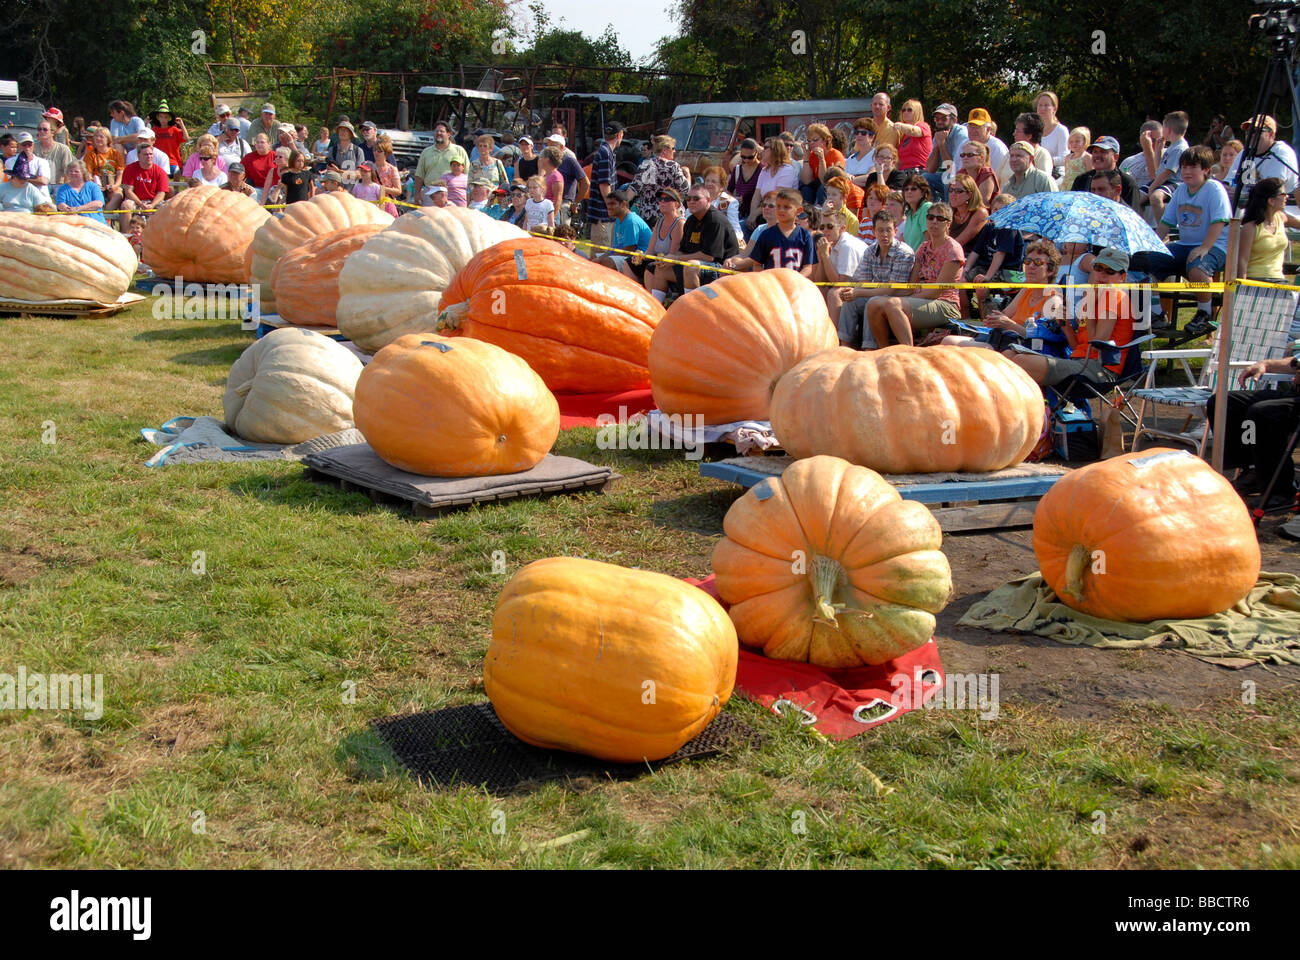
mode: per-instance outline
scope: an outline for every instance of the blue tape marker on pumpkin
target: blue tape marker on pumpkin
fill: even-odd
[[[770,498],[774,495],[775,491],[770,481],[765,481],[753,487],[755,495],[758,500],[763,501]]]
[[[451,345],[444,343],[433,341],[422,341],[421,346],[432,346],[444,353],[449,352],[454,348]]]
[[[518,280],[522,281],[527,280],[527,272],[524,259],[523,250],[515,249],[514,256],[516,263]]]
[[[714,290],[707,286],[698,288],[710,299],[716,299],[718,295]]]

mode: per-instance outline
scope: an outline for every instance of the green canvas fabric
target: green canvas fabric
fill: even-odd
[[[1261,572],[1259,581],[1243,601],[1224,613],[1200,619],[1127,623],[1089,616],[1063,605],[1038,572],[1000,586],[972,606],[958,624],[996,631],[1028,632],[1069,644],[1122,649],[1170,647],[1225,666],[1245,666],[1253,663],[1300,664],[1300,578],[1290,574]]]

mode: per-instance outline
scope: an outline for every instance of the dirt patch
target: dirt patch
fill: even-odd
[[[986,534],[950,534],[942,545],[952,568],[956,597],[938,617],[937,641],[945,669],[954,673],[999,673],[1000,697],[1050,707],[1059,717],[1075,719],[1106,718],[1122,714],[1138,703],[1159,703],[1193,709],[1230,696],[1241,697],[1243,678],[1255,682],[1257,698],[1300,683],[1300,666],[1290,666],[1229,670],[1174,650],[1121,651],[1070,646],[1036,636],[993,632],[956,624],[972,605],[1000,584],[1037,571],[1030,528]],[[1300,546],[1276,537],[1276,522],[1266,521],[1260,535],[1264,570],[1300,574]]]
[[[205,749],[217,740],[219,736],[212,730],[213,722],[205,716],[202,703],[193,702],[182,704],[169,704],[152,713],[148,719],[139,726],[139,739],[166,756],[180,756]],[[217,726],[222,726],[219,720]]]
[[[16,587],[24,585],[40,574],[45,568],[47,564],[43,557],[29,544],[18,549],[0,548],[0,587]]]

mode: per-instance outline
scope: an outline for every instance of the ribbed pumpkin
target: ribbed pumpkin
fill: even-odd
[[[282,255],[276,263],[271,276],[271,285],[279,316],[293,325],[313,327],[335,327],[338,298],[338,275],[347,257],[361,248],[370,237],[384,229],[383,224],[358,224],[319,237]]]
[[[128,238],[104,225],[81,216],[38,216],[26,213],[0,212],[0,297],[34,301],[73,299],[112,304],[131,286],[137,266],[137,258]]]
[[[650,339],[665,310],[645,288],[619,273],[577,256],[549,238],[524,238],[499,243],[475,255],[443,291],[438,327],[445,336],[463,335],[493,343],[525,359],[552,390],[582,393],[638,389],[650,385],[646,366]]]
[[[1001,469],[1022,462],[1041,436],[1045,408],[1041,390],[1023,370],[993,350],[935,346],[923,348],[899,345],[863,353],[843,346],[806,359],[780,379],[771,403],[771,423],[776,437],[792,456],[800,458],[821,454],[837,456],[884,473],[979,472]]]
[[[272,218],[257,230],[252,243],[250,275],[251,282],[261,284],[261,309],[266,313],[275,313],[277,306],[270,279],[276,262],[284,254],[321,236],[358,224],[380,224],[386,226],[394,222],[393,217],[377,205],[360,200],[342,191],[318,194],[309,200],[288,205],[280,218]]]
[[[349,428],[353,425],[352,407],[354,388],[363,368],[357,356],[337,341],[306,329],[281,328],[249,345],[231,368],[224,398],[225,421],[240,437],[253,442],[292,444]]]
[[[142,259],[158,276],[202,283],[246,283],[249,279],[251,245],[257,230],[273,217],[252,198],[236,192],[209,186],[200,186],[182,191],[160,207],[145,225],[142,237]]]
[[[665,414],[702,415],[707,425],[743,420],[767,420],[772,392],[779,378],[806,356],[835,346],[839,341],[820,290],[795,270],[782,268],[727,276],[677,299],[666,312],[651,340],[648,361],[654,401]]]
[[[400,338],[377,353],[358,379],[354,408],[357,427],[381,458],[402,470],[426,476],[481,476],[521,472],[536,466],[552,447],[559,433],[559,403],[534,371],[520,358],[493,345],[468,338],[447,339],[431,334],[411,334]]]
[[[1034,549],[1044,579],[1067,606],[1104,619],[1135,622],[1203,617],[1223,612],[1245,597],[1258,580],[1262,556],[1248,509],[1225,478],[1187,451],[1153,448],[1090,464],[1065,475],[1040,500],[1033,519]]]
[[[702,731],[730,698],[739,657],[735,631],[723,608],[704,591],[662,574],[628,569],[587,559],[559,557],[534,561],[514,575],[499,597],[493,621],[493,637],[484,664],[484,687],[500,720],[512,733],[531,745],[586,754],[611,762],[632,763],[664,759]]]
[[[436,331],[442,292],[475,255],[499,242],[527,236],[520,228],[465,208],[450,206],[443,208],[430,207],[405,214],[348,258],[339,277],[338,329],[364,350],[373,352],[406,334]]]
[[[780,476],[760,482],[732,505],[724,519],[725,538],[715,547],[712,563],[719,595],[727,604],[740,641],[776,659],[805,661],[825,667],[845,668],[884,663],[919,647],[933,637],[936,613],[943,609],[952,593],[950,566],[940,549],[942,536],[938,522],[924,504],[904,499],[875,472],[835,457],[819,456],[793,463]]]

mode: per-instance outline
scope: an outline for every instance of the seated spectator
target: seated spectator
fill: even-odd
[[[712,208],[722,213],[731,225],[738,244],[744,244],[744,235],[740,220],[740,202],[723,189],[726,178],[725,169],[718,165],[706,168],[703,177],[704,184],[710,195]]]
[[[1141,198],[1138,185],[1132,176],[1117,169],[1117,163],[1120,147],[1118,141],[1109,136],[1102,136],[1090,145],[1091,168],[1078,176],[1070,183],[1069,190],[1090,192],[1095,177],[1113,172],[1119,176],[1120,187],[1118,200],[1137,210],[1140,206]]]
[[[931,192],[928,184],[922,175],[914,173],[908,176],[903,188],[905,222],[904,223],[903,240],[914,249],[918,249],[924,240],[927,227],[926,216],[932,204]]]
[[[832,145],[830,129],[823,124],[815,123],[808,127],[807,135],[809,148],[808,154],[800,167],[799,179],[801,192],[807,202],[815,201],[822,174],[830,166],[844,167],[845,156]]]
[[[848,230],[845,212],[828,204],[821,208],[817,225],[821,231],[814,235],[816,260],[812,277],[814,281],[832,284],[851,281],[858,270],[862,258],[867,250],[867,245]],[[839,291],[846,288],[832,287],[825,288],[824,293],[830,315],[836,317],[842,302]]]
[[[1061,326],[1067,340],[1069,355],[1063,358],[1045,356],[1041,354],[1007,351],[1003,354],[1021,367],[1038,383],[1045,386],[1055,386],[1068,377],[1078,375],[1100,382],[1113,381],[1122,370],[1127,350],[1122,350],[1117,363],[1104,366],[1090,340],[1110,341],[1122,347],[1133,340],[1133,316],[1128,296],[1120,286],[1110,286],[1101,290],[1090,291],[1081,306],[1077,317]],[[1104,285],[1127,284],[1128,254],[1118,248],[1106,247],[1094,259],[1091,271],[1091,282]]]
[[[206,154],[216,158],[216,170],[224,175],[228,168],[228,164],[218,153],[218,142],[216,137],[205,133],[198,138],[193,152],[183,165],[181,176],[188,181],[194,181],[201,168],[202,157]],[[189,186],[196,186],[196,182],[189,182]]]
[[[827,190],[832,181],[843,180],[842,184],[837,185],[843,201],[844,209],[854,217],[852,222],[856,223],[856,218],[860,215],[865,199],[865,191],[861,188],[854,184],[843,167],[831,166],[823,172],[821,180],[821,190],[818,201],[818,205],[824,205],[827,199]],[[854,227],[855,234],[858,229]]]
[[[1057,95],[1051,91],[1043,91],[1036,97],[1035,104],[1036,112],[1044,124],[1040,142],[1052,157],[1053,166],[1052,177],[1059,180],[1069,151],[1067,127],[1058,120],[1059,101]]]
[[[342,182],[348,183],[355,182],[357,169],[365,159],[364,153],[355,140],[356,130],[349,121],[342,121],[335,127],[337,141],[327,153],[327,168],[340,173]],[[464,206],[462,193],[460,205]]]
[[[1239,246],[1237,276],[1248,279],[1282,284],[1290,282],[1284,278],[1283,267],[1290,245],[1286,227],[1300,227],[1300,219],[1286,213],[1285,209],[1288,197],[1282,179],[1271,177],[1260,181],[1253,187],[1243,215]]]
[[[1033,166],[1033,145],[1022,141],[1016,141],[1009,149],[1008,164],[1012,175],[1002,180],[1002,190],[1014,198],[1019,199],[1037,192],[1055,192],[1055,185],[1048,175]]]
[[[218,140],[218,155],[226,161],[228,173],[230,164],[241,162],[244,156],[251,152],[252,146],[240,137],[238,119],[232,118],[226,121],[226,130]]]
[[[914,344],[914,332],[927,331],[943,326],[960,315],[958,291],[954,289],[928,288],[914,290],[907,296],[897,294],[874,297],[867,302],[867,322],[874,340],[878,346],[888,346],[892,341],[907,345]],[[917,250],[909,282],[935,283],[944,284],[958,281],[966,257],[959,244],[948,235],[953,213],[947,203],[933,203],[926,215],[927,227],[924,241]]]
[[[269,143],[278,140],[276,129],[278,125],[276,108],[270,103],[263,103],[259,117],[251,122],[244,136],[251,144],[259,134],[266,134]],[[245,112],[241,107],[241,113]]]
[[[492,187],[486,180],[474,179],[469,182],[469,194],[466,208],[479,212],[484,212],[489,205]]]
[[[895,238],[902,243],[907,211],[905,199],[901,190],[892,190],[887,196],[885,202],[885,208],[894,219],[896,232]]]
[[[681,199],[674,189],[666,188],[660,193],[659,204],[661,208],[659,220],[653,227],[651,241],[647,252],[657,257],[675,258],[679,250],[684,233],[685,218],[681,214]],[[653,268],[658,261],[647,261],[638,255],[633,255],[629,263],[633,276],[640,278],[643,284],[662,304],[667,296],[663,291],[653,289]]]
[[[759,210],[762,220],[751,232],[748,245],[743,255],[752,259],[755,245],[762,232],[776,223],[776,198],[777,190],[772,190],[764,197],[756,198],[755,205]]]
[[[86,145],[86,132],[87,126],[83,117],[76,115],[66,129],[56,128],[56,139],[66,143],[78,159],[82,159]],[[62,113],[51,107],[46,116],[58,113],[58,121],[62,126]]]
[[[1105,171],[1091,171],[1089,192],[1095,195],[1100,196],[1118,203],[1122,203],[1123,175],[1117,170],[1107,170]]]
[[[279,172],[275,153],[271,150],[269,138],[265,133],[258,133],[254,139],[252,151],[245,155],[241,161],[249,184],[255,189],[255,196],[259,203],[268,202],[263,199],[267,192],[279,182]]]
[[[64,122],[62,111],[55,107],[51,107],[42,112],[42,119],[49,121],[51,126],[53,140],[67,147],[75,154],[79,144],[72,139]],[[40,141],[38,136],[38,147]]]
[[[302,202],[310,199],[316,193],[313,178],[306,168],[306,156],[297,150],[292,150],[289,155],[286,169],[280,175],[280,184],[283,189],[283,203],[288,204]]]
[[[859,222],[859,238],[869,244],[875,242],[874,223],[875,215],[884,209],[886,200],[889,195],[889,189],[882,184],[874,184],[865,190],[863,212]]]
[[[126,165],[125,158],[121,151],[109,146],[110,140],[108,131],[99,126],[88,131],[89,144],[83,159],[90,177],[98,181],[106,198],[106,209],[111,210],[121,203],[121,178]]]
[[[904,102],[900,110],[900,120],[894,123],[893,127],[898,136],[898,167],[906,174],[914,173],[923,175],[931,152],[933,138],[929,125],[924,119],[925,114],[921,102],[915,99],[910,99]]]
[[[898,291],[883,284],[902,284],[910,281],[915,257],[914,251],[904,243],[896,239],[895,218],[886,210],[880,210],[873,215],[873,232],[877,239],[865,250],[851,279],[856,284],[861,284],[863,288],[854,287],[832,288],[840,301],[839,310],[831,309],[831,316],[837,318],[840,344],[868,349],[876,345],[865,323],[866,309],[872,298],[895,296]]]
[[[1023,143],[1031,152],[1030,166],[1044,174],[1046,181],[1054,184],[1053,172],[1054,164],[1051,154],[1040,142],[1045,128],[1041,117],[1036,113],[1025,113],[1017,116],[1014,127],[1014,143]],[[1011,180],[1013,171],[1010,165],[1010,148],[1008,148],[1008,157],[1001,168],[996,171],[1005,191],[1007,183]]]
[[[275,129],[275,142],[274,146],[277,151],[282,148],[293,152],[301,152],[301,147],[297,139],[297,132],[294,126],[290,124],[279,124]]]
[[[228,121],[233,119],[236,123],[239,139],[247,141],[249,137],[249,133],[251,126],[249,120],[241,116],[246,111],[240,110],[240,116],[233,115],[229,106],[225,104],[219,104],[216,111],[216,122],[209,127],[208,133],[219,138],[227,128]]]
[[[505,208],[501,220],[526,230],[527,216],[526,204],[528,200],[528,189],[526,184],[517,180],[511,183],[509,194],[509,203]]]
[[[495,188],[492,192],[489,204],[482,211],[496,220],[501,220],[510,207],[508,202],[509,188],[503,185]]]
[[[526,218],[524,230],[533,231],[543,227],[553,229],[555,225],[555,206],[553,201],[545,195],[545,183],[542,176],[538,175],[529,178],[527,185],[528,199],[525,204]],[[445,192],[446,187],[442,184]]]
[[[1300,417],[1300,403],[1291,383],[1275,387],[1248,391],[1243,389],[1229,392],[1225,435],[1224,466],[1243,470],[1232,485],[1243,496],[1262,494],[1276,475],[1276,482],[1266,508],[1293,504],[1296,492],[1294,460],[1288,453],[1290,438]],[[1267,374],[1296,374],[1298,368],[1294,356],[1286,356],[1253,363],[1240,372],[1238,382],[1241,388]],[[1214,423],[1216,396],[1211,396],[1207,408],[1207,418]]]
[[[825,199],[822,205],[822,209],[836,210],[844,214],[847,228],[854,237],[859,233],[859,221],[854,211],[847,202],[853,185],[846,176],[833,176],[825,183]]]
[[[50,167],[50,184],[58,184],[65,181],[67,168],[75,159],[70,149],[64,144],[56,140],[54,132],[54,121],[44,118],[38,123],[36,140],[34,147],[34,155],[45,162]]]
[[[166,155],[169,174],[176,175],[180,173],[182,168],[181,148],[190,138],[183,120],[172,115],[167,100],[162,100],[151,117],[151,129],[156,147]]]
[[[987,206],[995,195],[1000,192],[1000,182],[990,163],[988,146],[971,138],[963,146],[958,156],[960,173],[969,176],[977,185],[981,198]]]
[[[1088,152],[1091,145],[1091,131],[1086,127],[1077,127],[1070,131],[1067,142],[1068,151],[1063,164],[1064,172],[1057,184],[1058,190],[1070,190],[1078,177],[1091,169],[1091,156]]]
[[[1208,147],[1218,154],[1227,143],[1231,142],[1234,136],[1233,130],[1227,123],[1225,115],[1215,114],[1211,120],[1208,134],[1201,144]]]
[[[756,192],[758,196],[765,197],[774,190],[791,189],[797,186],[799,177],[799,166],[789,162],[789,154],[785,141],[778,137],[772,137],[766,142],[763,149],[761,167],[757,180]],[[752,231],[757,225],[762,211],[751,206],[748,223]]]
[[[119,229],[129,234],[132,220],[131,211],[138,209],[143,211],[152,210],[166,200],[170,190],[170,182],[164,167],[155,162],[153,150],[141,147],[137,161],[128,163],[122,177],[123,196],[119,205],[124,212]]]
[[[109,104],[112,145],[125,153],[135,146],[138,135],[147,129],[145,121],[137,115],[134,107],[129,101],[115,100]]]
[[[801,208],[801,194],[793,188],[779,188],[774,199],[776,223],[764,231],[753,243],[752,255],[729,258],[724,264],[727,268],[744,271],[783,267],[797,270],[806,277],[811,277],[816,261],[815,245],[811,233],[795,221]]]
[[[1138,142],[1139,146],[1137,153],[1126,158],[1119,163],[1118,167],[1122,173],[1128,174],[1134,181],[1140,189],[1149,186],[1152,176],[1147,167],[1146,158],[1143,146],[1144,138],[1148,136],[1159,137],[1164,126],[1159,121],[1149,120],[1140,125]],[[1139,202],[1134,208],[1140,210],[1145,201],[1145,196],[1139,193]]]
[[[755,140],[747,138],[741,142],[737,155],[734,157],[726,188],[727,193],[736,198],[739,203],[738,216],[746,232],[752,229],[757,220],[751,220],[751,214],[754,209],[757,192],[757,178],[763,168],[760,159],[760,148]]]
[[[219,157],[215,154],[215,147],[203,146],[192,158],[198,163],[198,168],[193,175],[187,179],[188,186],[192,188],[203,185],[221,188],[228,182],[228,174],[219,167]]]
[[[1003,193],[994,197],[990,211],[990,217],[975,240],[962,277],[963,281],[976,283],[993,282],[1024,282],[1023,259],[1025,251],[1025,239],[1018,230],[997,227],[991,220],[992,214],[1016,201],[1010,194]]]
[[[996,126],[987,110],[982,108],[971,109],[966,125],[970,142],[980,143],[985,149],[985,154],[989,165],[995,173],[1006,163],[1007,145],[996,137]]]
[[[465,172],[465,166],[458,157],[449,161],[450,170],[438,180],[447,188],[447,204],[464,208],[468,206],[468,178]]]
[[[1158,233],[1163,240],[1175,225],[1179,230],[1179,241],[1169,246],[1176,268],[1194,282],[1208,282],[1226,263],[1228,232],[1226,228],[1233,213],[1223,184],[1208,178],[1208,172],[1213,163],[1213,154],[1207,147],[1197,146],[1180,152],[1180,181],[1157,228]],[[1205,329],[1210,319],[1211,293],[1197,291],[1197,313],[1189,323],[1195,329]]]
[[[153,154],[154,163],[166,172],[170,172],[170,160],[166,153],[155,145],[153,130],[147,129],[139,134],[137,138],[137,147],[126,155],[126,160],[128,165],[137,161],[139,151],[147,148]]]
[[[18,152],[13,158],[5,161],[6,170],[11,170],[20,159],[26,158],[28,174],[25,178],[28,184],[38,188],[45,198],[46,203],[50,201],[48,186],[51,182],[51,170],[48,162],[36,156],[34,139],[28,131],[21,131],[17,138]]]
[[[881,144],[875,148],[875,170],[867,176],[866,181],[868,186],[879,183],[883,184],[891,190],[901,191],[907,179],[907,175],[897,168],[898,160],[897,148],[889,144]]]
[[[856,187],[865,189],[868,185],[867,178],[875,164],[874,154],[875,148],[875,122],[869,117],[856,120],[853,127],[853,137],[850,150],[845,157],[845,171]]]
[[[965,173],[959,173],[952,179],[948,191],[953,214],[953,219],[950,229],[950,235],[963,247],[963,251],[969,256],[973,249],[976,241],[989,217],[989,212],[973,179]]]
[[[958,160],[961,148],[968,139],[967,129],[958,122],[959,114],[953,104],[943,103],[936,108],[932,116],[933,128],[932,146],[926,167],[926,177],[935,198],[947,201],[946,182],[951,179],[951,172],[960,166]]]
[[[246,181],[246,169],[242,163],[231,163],[227,171],[227,182],[220,187],[223,189],[238,192],[256,199],[257,191]],[[334,184],[341,186],[341,179],[336,176]],[[327,182],[330,178],[328,172],[324,177]]]
[[[10,160],[17,156],[17,139],[13,134],[6,132],[0,135],[0,182],[7,180],[7,169]]]
[[[31,173],[28,157],[21,154],[14,158],[14,162],[8,169],[9,178],[0,187],[0,211],[34,213],[38,207],[48,202],[48,196],[30,181]]]
[[[108,225],[102,211],[104,204],[104,195],[98,183],[88,177],[84,162],[73,159],[67,169],[67,180],[57,187],[55,197],[56,209],[63,213],[73,213]]]
[[[721,274],[707,267],[720,265],[724,261],[737,255],[739,251],[737,239],[725,215],[712,207],[709,192],[702,183],[691,186],[686,199],[689,213],[683,224],[680,243],[674,255],[675,259],[692,261],[700,265],[684,266],[680,264],[657,263],[646,273],[645,284],[650,291],[667,291],[674,280],[685,291],[693,290],[716,279]]]
[[[1180,157],[1189,145],[1184,137],[1188,124],[1188,115],[1180,110],[1166,115],[1162,126],[1163,150],[1158,151],[1157,137],[1149,134],[1144,135],[1142,147],[1148,171],[1151,176],[1150,184],[1140,191],[1145,197],[1154,217],[1158,221],[1162,218],[1165,207],[1180,183]]]
[[[1039,317],[1058,320],[1063,316],[1064,304],[1061,290],[1055,286],[1041,289],[1021,288],[1004,309],[986,312],[982,322],[993,330],[999,330],[1024,338],[1029,336],[1027,325],[1030,320]],[[1053,243],[1047,240],[1036,240],[1028,245],[1025,252],[1024,267],[1026,282],[1034,284],[1050,284],[1060,265],[1061,255]],[[973,346],[989,346],[989,337],[949,336],[942,341],[944,345]]]
[[[1211,177],[1228,185],[1228,175],[1232,168],[1238,155],[1244,150],[1244,144],[1239,140],[1234,139],[1226,142],[1219,151],[1219,160],[1211,169]]]

